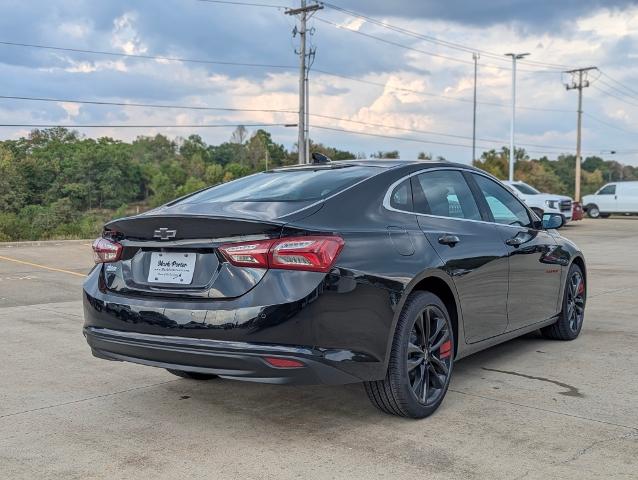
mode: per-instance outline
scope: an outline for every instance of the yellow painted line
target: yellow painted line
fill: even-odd
[[[11,258],[3,256],[0,256],[0,260],[3,260],[16,263],[27,265],[43,269],[69,274],[81,277],[85,277],[87,275],[80,273],[71,271],[52,267],[47,266],[26,261]]]

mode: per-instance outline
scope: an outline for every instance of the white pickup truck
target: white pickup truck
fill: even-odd
[[[561,214],[564,218],[564,223],[569,222],[572,218],[572,199],[567,196],[543,193],[531,186],[521,181],[502,181],[536,213],[542,218],[542,213],[556,213]]]

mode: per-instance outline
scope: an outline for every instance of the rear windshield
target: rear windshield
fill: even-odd
[[[242,178],[210,188],[185,199],[180,203],[244,202],[279,202],[312,201],[321,200],[379,172],[379,168],[364,166],[345,166],[341,167],[309,169],[293,169],[264,172]]]

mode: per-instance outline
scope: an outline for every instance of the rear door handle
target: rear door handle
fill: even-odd
[[[460,242],[460,240],[458,236],[449,234],[443,234],[438,240],[439,244],[447,245],[453,247],[458,243]]]
[[[504,242],[508,245],[514,247],[518,247],[523,243],[524,243],[523,239],[517,236],[514,237],[509,239],[508,239]]]

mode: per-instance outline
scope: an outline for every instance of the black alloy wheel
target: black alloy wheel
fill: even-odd
[[[410,295],[400,315],[395,332],[387,373],[384,380],[369,382],[365,382],[366,391],[370,399],[375,406],[386,413],[415,418],[423,418],[432,414],[440,405],[447,391],[453,369],[454,345],[454,334],[450,317],[446,307],[439,297],[430,292],[420,291]]]
[[[568,281],[566,292],[567,296],[567,318],[570,328],[573,332],[577,332],[580,330],[584,316],[584,310],[585,302],[584,295],[585,291],[584,280],[579,269],[574,271]]]
[[[438,402],[444,393],[451,367],[451,336],[450,327],[443,312],[436,305],[428,305],[415,320],[410,336],[407,351],[407,367],[411,389],[419,403],[428,406]]]
[[[573,340],[579,335],[583,325],[586,299],[586,289],[585,280],[582,271],[578,265],[572,264],[569,270],[565,286],[565,290],[563,296],[563,306],[562,311],[556,323],[542,329],[543,335],[548,338],[563,340]]]

